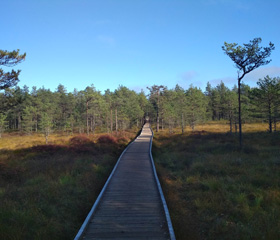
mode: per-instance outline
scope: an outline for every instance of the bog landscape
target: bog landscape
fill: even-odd
[[[144,91],[137,93],[122,85],[114,91],[107,90],[103,94],[92,85],[81,91],[68,92],[61,83],[54,92],[44,88],[15,87],[20,71],[4,73],[1,69],[0,117],[0,239],[73,239],[111,172],[121,153],[125,148],[139,133],[144,123],[149,123],[154,132],[152,151],[157,171],[168,206],[175,234],[177,239],[269,239],[274,240],[280,238],[280,160],[279,156],[280,144],[279,122],[280,116],[280,79],[267,76],[257,81],[258,87],[250,87],[241,81],[246,74],[262,65],[269,63],[269,56],[274,47],[272,43],[266,49],[259,46],[261,39],[255,39],[243,47],[225,43],[223,50],[235,63],[239,70],[237,86],[230,89],[222,82],[215,87],[208,83],[205,90],[192,86],[186,89],[177,85],[170,90],[163,85],[154,85],[148,88],[148,95]],[[1,51],[1,65],[13,66],[24,60],[27,55],[18,52]]]

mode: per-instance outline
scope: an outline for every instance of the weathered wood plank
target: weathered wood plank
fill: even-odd
[[[83,234],[83,239],[160,239],[170,239],[166,218],[158,188],[154,175],[153,169],[150,158],[150,144],[152,137],[152,133],[148,125],[144,125],[141,134],[126,150],[119,161],[117,167],[106,188],[98,205]]]

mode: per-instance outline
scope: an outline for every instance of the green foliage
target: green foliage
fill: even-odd
[[[10,52],[5,50],[0,50],[0,66],[2,65],[5,66],[9,67],[14,66],[23,61],[24,59],[25,61],[26,54],[27,53],[25,53],[21,55],[19,54],[19,50],[15,50]],[[10,72],[5,72],[0,68],[0,90],[15,86],[19,80],[18,75],[19,77],[20,71],[20,70],[17,71],[13,70]]]
[[[36,117],[37,113],[36,112],[36,108],[31,106],[26,106],[24,110],[23,111],[22,117],[23,123],[23,130],[29,134],[31,134],[33,131],[34,126],[36,123]]]
[[[163,107],[162,108],[163,103],[162,99],[163,93],[167,88],[165,86],[161,85],[154,85],[151,87],[146,87],[148,88],[150,92],[149,96],[149,100],[153,109],[154,114],[152,115],[157,116],[150,119],[156,118],[156,129],[157,133],[159,131],[160,119],[160,115],[164,114],[162,113]],[[162,123],[162,127],[163,129],[163,125]]]
[[[239,77],[239,81],[248,73],[261,66],[268,64],[271,60],[267,60],[267,58],[271,55],[271,51],[275,49],[274,44],[273,45],[270,41],[269,46],[270,47],[264,47],[264,48],[259,46],[262,40],[261,38],[256,38],[252,40],[248,44],[244,44],[244,48],[236,43],[229,43],[225,42],[223,47],[222,45],[222,50],[227,54],[236,65],[236,67],[240,71],[242,71],[242,76]]]
[[[144,112],[141,108],[140,101],[139,103],[139,98],[136,92],[129,89],[123,86],[120,86],[114,93],[114,99],[116,109],[118,109],[118,118],[119,126],[124,130],[130,128],[138,122],[136,121],[144,117]],[[146,103],[142,101],[142,105]]]
[[[268,47],[258,47],[262,40],[260,38],[256,38],[252,40],[248,44],[244,44],[244,47],[241,46],[235,43],[224,43],[224,46],[222,46],[223,51],[227,54],[236,65],[236,67],[238,70],[238,102],[239,104],[238,109],[239,114],[238,118],[239,126],[239,137],[240,149],[243,146],[242,142],[242,128],[241,105],[241,81],[245,75],[249,73],[255,69],[261,66],[268,64],[272,60],[267,60],[268,57],[270,57],[271,53],[275,48],[274,45],[270,42]],[[240,75],[241,72],[241,77]]]
[[[44,135],[46,140],[46,144],[48,144],[48,139],[52,129],[53,125],[52,119],[51,116],[46,113],[42,113],[41,118],[40,125],[39,125]]]
[[[6,116],[4,114],[0,113],[0,139],[2,137],[2,133],[4,132],[6,125]]]
[[[163,86],[151,86],[148,99],[143,92],[137,93],[123,86],[121,86],[113,92],[106,90],[104,95],[92,85],[81,91],[74,90],[73,92],[68,93],[65,87],[60,84],[55,92],[51,92],[49,89],[32,87],[31,93],[25,85],[23,88],[5,89],[5,93],[0,93],[0,113],[5,113],[6,117],[8,131],[18,131],[30,134],[34,132],[45,132],[42,122],[46,115],[51,118],[52,125],[51,130],[67,135],[72,134],[77,132],[82,133],[93,134],[103,132],[112,133],[140,126],[144,123],[144,119],[148,117],[151,123],[158,129],[168,128],[170,135],[176,127],[180,127],[183,134],[189,125],[194,131],[196,124],[212,120],[228,121],[230,132],[237,132],[238,114],[238,91],[236,87],[232,89],[227,88],[223,82],[214,87],[208,84],[204,93],[199,88],[191,86],[186,90],[177,85],[174,89],[168,89]],[[255,89],[251,89],[248,85],[241,84],[240,88],[241,92],[241,96],[243,117],[243,122],[262,121],[269,118],[264,113],[265,106],[262,104],[258,104],[258,101],[266,102],[263,98],[258,100]],[[276,97],[273,106],[278,106],[272,108],[272,121],[275,129],[277,121],[279,121],[279,97]],[[278,83],[273,87],[278,88]]]
[[[186,91],[187,111],[187,115],[189,124],[193,131],[195,129],[195,125],[202,122],[206,119],[206,107],[207,101],[205,96],[202,92],[201,89],[195,88],[197,87],[190,86],[190,88]]]
[[[96,131],[101,132],[117,130],[118,124],[120,130],[132,128],[137,125],[139,128],[143,121],[148,102],[143,92],[139,94],[124,87],[121,87],[114,92],[106,92],[103,96],[100,91],[96,91],[93,85],[82,91],[74,90],[74,93],[68,93],[65,87],[60,84],[55,92],[51,92],[49,89],[33,87],[31,93],[25,85],[23,88],[17,87],[13,89],[6,89],[4,94],[0,92],[0,112],[6,112],[9,131],[16,131],[25,132],[29,134],[40,131],[45,133],[51,130],[67,134],[71,134],[75,132],[83,133],[85,131],[89,134],[94,134]],[[49,122],[44,119],[51,118],[52,125]],[[45,125],[50,125],[46,132]]]
[[[272,132],[272,127],[273,121],[275,126],[274,129],[276,132],[276,123],[279,117],[280,95],[280,79],[278,78],[270,78],[268,75],[264,78],[259,80],[257,83],[259,87],[255,88],[251,91],[251,95],[259,113],[266,119],[268,120],[269,128],[269,132]]]

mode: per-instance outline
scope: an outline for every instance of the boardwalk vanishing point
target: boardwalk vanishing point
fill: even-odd
[[[162,191],[156,172],[151,152],[152,139],[153,135],[148,122],[143,127],[140,135],[124,150],[106,183],[87,217],[74,240],[83,239],[148,239],[155,240],[168,239],[175,240],[175,237],[167,206]]]

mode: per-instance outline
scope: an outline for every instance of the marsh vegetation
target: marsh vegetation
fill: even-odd
[[[88,136],[84,135],[67,136],[55,135],[50,136],[49,144],[44,144],[44,137],[40,135],[27,136],[29,135],[18,136],[18,134],[6,134],[0,141],[0,200],[1,204],[0,211],[0,239],[73,239],[88,213],[123,149],[130,140],[135,137],[136,132],[119,132],[117,136],[100,134]]]
[[[269,239],[274,240],[280,238],[280,161],[279,157],[280,151],[280,133],[271,134],[267,132],[267,126],[263,124],[244,124],[244,150],[239,149],[238,135],[229,133],[226,124],[213,123],[197,126],[197,131],[187,131],[182,135],[179,129],[173,134],[163,131],[155,134],[153,145],[153,154],[170,212],[177,239]]]

